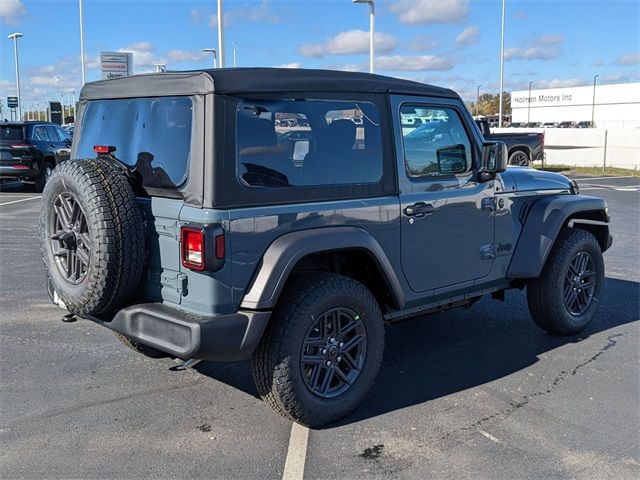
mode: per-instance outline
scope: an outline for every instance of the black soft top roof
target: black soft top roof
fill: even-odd
[[[275,68],[227,68],[219,69],[146,74],[88,83],[83,88],[80,96],[81,100],[112,98],[124,98],[175,95],[215,93],[238,94],[290,92],[353,92],[390,93],[451,98],[460,98],[454,91],[417,82],[384,76],[365,73],[326,70]]]

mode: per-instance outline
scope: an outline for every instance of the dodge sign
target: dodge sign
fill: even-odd
[[[132,75],[132,53],[124,52],[101,52],[100,56],[101,62],[102,79],[109,79],[122,77]]]

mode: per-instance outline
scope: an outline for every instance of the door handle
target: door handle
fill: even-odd
[[[434,212],[435,208],[433,205],[422,202],[419,202],[407,207],[404,210],[405,215],[409,216],[422,217],[430,214]]]

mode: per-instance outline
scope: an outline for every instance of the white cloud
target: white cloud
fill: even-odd
[[[466,28],[456,37],[455,42],[455,46],[460,47],[466,45],[472,45],[477,43],[479,39],[480,35],[480,30],[478,26],[471,26]]]
[[[262,22],[273,23],[279,23],[282,21],[281,17],[274,13],[271,9],[270,0],[261,0],[260,4],[257,8],[253,8],[247,13],[247,17],[249,20]]]
[[[200,61],[205,59],[210,55],[208,52],[196,51],[189,51],[185,50],[175,49],[167,52],[166,55],[168,61],[175,62],[196,61]]]
[[[412,25],[420,25],[434,23],[458,23],[464,20],[469,12],[469,2],[466,0],[401,0],[390,6],[390,11],[398,15],[400,22]]]
[[[376,58],[375,65],[377,69],[389,71],[443,71],[450,70],[454,67],[447,59],[437,56],[427,55],[409,56],[395,55],[393,56],[383,56]]]
[[[557,58],[561,53],[561,47],[564,41],[564,36],[559,34],[552,34],[539,37],[529,42],[523,48],[509,48],[505,49],[505,60],[515,59],[530,60],[549,60]]]
[[[277,68],[287,68],[296,69],[303,68],[302,64],[297,62],[291,62],[293,63],[288,63],[282,64],[277,66]]]
[[[167,63],[161,58],[157,58],[154,53],[154,47],[152,43],[145,41],[141,42],[137,42],[129,45],[123,48],[120,48],[116,51],[126,53],[133,53],[133,63],[134,67],[150,67],[156,64],[162,64]]]
[[[310,57],[321,58],[330,55],[364,54],[369,52],[369,32],[361,30],[350,30],[339,34],[323,43],[315,44],[305,44],[299,47],[299,51],[302,55]],[[374,45],[376,53],[385,54],[392,52],[396,47],[398,42],[394,36],[384,33],[376,32],[374,35]]]
[[[590,83],[583,79],[575,79],[562,79],[544,80],[540,80],[535,82],[535,88],[558,88],[573,87],[584,86]]]
[[[428,35],[421,34],[412,39],[408,45],[409,49],[413,52],[419,53],[435,49],[439,46],[439,43],[430,36]]]
[[[24,17],[27,13],[27,11],[22,1],[23,0],[0,0],[0,17],[3,21],[9,25],[15,25],[19,23],[22,17]]]
[[[623,55],[617,59],[614,63],[615,65],[624,66],[628,66],[640,64],[640,51]]]

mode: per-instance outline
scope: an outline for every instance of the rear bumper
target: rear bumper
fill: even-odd
[[[198,315],[159,303],[147,303],[127,307],[121,310],[109,321],[92,317],[88,319],[135,340],[180,358],[225,361],[243,360],[250,356],[258,345],[272,312],[241,311],[225,315]]]
[[[13,166],[0,166],[0,178],[29,178],[33,177],[38,173],[32,168],[16,168]]]

